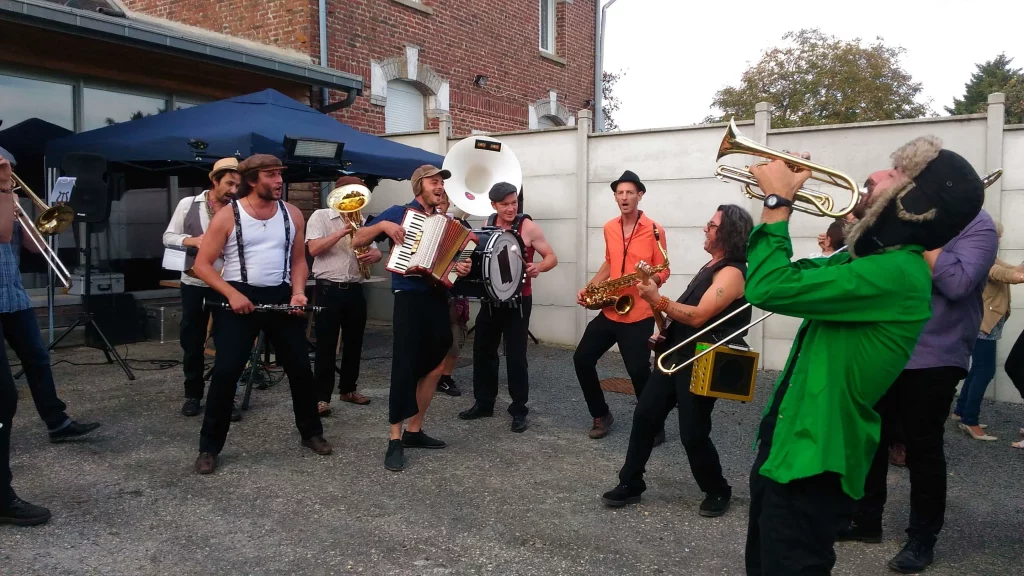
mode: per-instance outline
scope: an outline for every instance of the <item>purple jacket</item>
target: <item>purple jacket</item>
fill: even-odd
[[[967,370],[983,315],[982,295],[997,254],[998,239],[993,219],[983,210],[960,233],[944,246],[935,263],[931,303],[932,317],[925,326],[906,369],[915,369],[954,366]]]

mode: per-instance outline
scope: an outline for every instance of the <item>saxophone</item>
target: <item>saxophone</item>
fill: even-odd
[[[632,308],[634,304],[634,297],[629,294],[621,294],[621,292],[644,281],[648,278],[669,268],[669,261],[667,253],[660,243],[660,234],[656,226],[654,232],[657,246],[664,256],[664,264],[652,266],[643,261],[636,263],[634,272],[615,279],[588,285],[581,300],[582,305],[586,308],[592,310],[599,310],[613,305],[616,313],[620,315],[627,314]]]

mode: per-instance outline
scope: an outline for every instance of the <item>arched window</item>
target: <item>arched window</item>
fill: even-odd
[[[565,125],[561,118],[553,115],[545,115],[538,118],[537,123],[537,128],[540,129],[551,128]]]
[[[401,80],[392,80],[387,82],[387,97],[385,107],[385,127],[386,133],[391,133],[415,131],[422,131],[425,127],[425,99],[422,93],[411,83]]]

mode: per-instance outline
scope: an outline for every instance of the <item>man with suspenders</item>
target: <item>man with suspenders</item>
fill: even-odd
[[[306,307],[305,286],[309,274],[304,245],[305,221],[297,208],[281,200],[283,185],[281,161],[272,155],[256,154],[238,165],[242,180],[237,199],[213,217],[193,267],[197,276],[229,301],[230,311],[219,306],[213,309],[215,326],[214,337],[217,352],[200,437],[200,453],[195,463],[196,473],[207,474],[214,472],[217,457],[225,443],[236,384],[247,363],[255,340],[261,330],[265,333],[288,377],[296,425],[301,435],[301,444],[319,455],[331,454],[331,446],[324,438],[308,355],[302,311],[256,311],[254,304]],[[213,268],[214,261],[223,254],[223,276]]]
[[[529,390],[527,352],[528,328],[532,305],[532,279],[556,266],[557,258],[539,226],[534,223],[528,214],[518,214],[518,189],[508,182],[498,182],[489,190],[489,197],[496,212],[489,217],[486,225],[511,230],[521,237],[524,245],[527,280],[519,296],[508,303],[483,302],[475,323],[473,384],[475,401],[473,406],[459,414],[459,418],[466,420],[492,416],[498,388],[498,371],[499,367],[498,346],[504,336],[509,392],[512,402],[508,409],[513,418],[511,428],[513,432],[524,432],[527,427],[526,419]],[[541,254],[542,260],[534,264],[533,257],[535,252]]]

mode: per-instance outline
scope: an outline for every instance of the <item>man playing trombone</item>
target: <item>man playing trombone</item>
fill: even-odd
[[[671,376],[655,369],[648,381],[635,411],[625,463],[619,473],[619,485],[601,497],[605,504],[614,507],[639,502],[646,487],[643,477],[644,468],[651,454],[657,434],[664,429],[664,422],[673,407],[678,407],[680,437],[688,457],[691,471],[700,489],[706,496],[700,507],[700,516],[716,517],[726,513],[731,496],[731,487],[723,476],[719,456],[710,438],[712,413],[716,397],[696,395],[689,391],[693,368],[691,364]],[[713,328],[707,342],[719,342],[742,329],[750,322],[751,312],[743,297],[746,262],[746,242],[753,225],[751,215],[737,205],[721,205],[704,228],[705,238],[704,250],[711,254],[711,260],[702,267],[676,302],[660,295],[656,286],[650,280],[639,285],[639,294],[658,313],[664,313],[672,322],[667,329],[664,342],[654,348],[656,356],[698,334],[704,326],[710,326],[730,317]],[[696,342],[692,342],[670,355],[684,360],[695,355]]]
[[[850,515],[850,500],[863,497],[866,476],[879,441],[880,417],[874,408],[904,367],[930,314],[931,274],[923,252],[943,246],[978,214],[983,204],[983,183],[966,159],[943,148],[937,138],[923,136],[903,146],[892,155],[893,167],[870,175],[873,185],[862,199],[865,213],[847,234],[848,252],[830,258],[793,261],[788,223],[799,189],[818,167],[789,156],[750,168],[766,200],[760,223],[750,235],[745,296],[752,305],[774,313],[803,318],[784,369],[764,413],[758,433],[760,444],[750,476],[750,513],[746,551],[747,574],[829,574],[835,562],[834,544],[841,519]]]
[[[12,181],[13,156],[0,147],[0,171],[9,175],[5,178],[0,174],[0,186],[6,187],[6,192],[0,195],[0,202],[13,204],[8,221],[2,224],[13,227],[9,239],[0,238],[0,325],[9,345],[23,364],[30,391],[38,413],[48,429],[50,442],[59,442],[87,434],[100,427],[100,423],[80,423],[73,420],[66,413],[67,407],[57,394],[48,351],[42,340],[41,333],[30,298],[23,285],[19,268],[22,245],[31,252],[39,253],[41,249],[34,241],[23,242],[23,236],[31,233],[23,228],[16,215],[21,209],[17,202],[17,195],[12,192],[14,186],[2,183]],[[43,241],[40,234],[35,241]],[[51,256],[56,260],[56,253]]]

